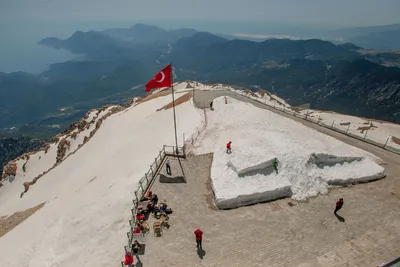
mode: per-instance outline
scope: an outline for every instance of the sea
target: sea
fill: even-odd
[[[0,72],[4,72],[8,73],[21,71],[35,74],[40,73],[48,69],[50,64],[70,60],[78,56],[66,50],[58,50],[37,44],[41,39],[49,37],[57,37],[62,39],[66,39],[76,31],[102,30],[112,28],[127,28],[132,26],[137,23],[141,23],[158,26],[165,29],[192,28],[201,31],[206,31],[214,33],[227,34],[241,33],[245,34],[282,33],[282,29],[288,33],[296,31],[298,33],[299,29],[290,25],[284,25],[280,23],[262,22],[232,21],[169,20],[113,21],[54,21],[28,20],[24,21],[20,20],[0,20]]]

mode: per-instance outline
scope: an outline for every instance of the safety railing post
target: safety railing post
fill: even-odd
[[[382,147],[385,148],[386,148],[386,146],[390,138],[389,136],[386,141],[384,146]]]
[[[144,191],[144,189],[142,183],[144,181],[139,181],[139,184],[142,190],[143,193]]]
[[[152,179],[154,176],[154,174],[152,169],[152,165],[150,165],[151,177]]]

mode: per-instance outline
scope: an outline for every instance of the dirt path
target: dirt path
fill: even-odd
[[[42,203],[32,208],[14,213],[13,215],[0,217],[0,238],[7,233],[17,226],[32,215],[37,211],[42,208],[45,204],[46,203]]]

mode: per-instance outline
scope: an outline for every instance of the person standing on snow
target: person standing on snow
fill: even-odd
[[[338,212],[342,207],[344,203],[343,198],[340,198],[336,203],[336,207],[334,211],[335,216],[337,214],[337,210]]]
[[[229,141],[226,146],[226,150],[227,148],[226,153],[230,154],[228,153],[231,153],[231,143],[233,142]]]
[[[167,157],[166,166],[166,171],[168,175],[172,175],[170,164],[169,160]]]
[[[194,232],[196,239],[197,248],[201,250],[202,250],[202,239],[203,231],[199,228],[194,231]]]
[[[211,101],[210,104],[210,109],[213,110],[213,101]]]
[[[276,172],[278,172],[277,166],[278,168],[278,163],[277,158],[275,158],[272,163],[272,165]]]
[[[131,252],[127,250],[126,250],[125,254],[125,258],[124,265],[129,266],[127,267],[132,267],[133,263],[133,256]]]

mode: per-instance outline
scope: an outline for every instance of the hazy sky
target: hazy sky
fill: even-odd
[[[12,19],[21,20],[25,19],[76,20],[131,20],[172,19],[185,20],[189,19],[196,20],[265,21],[310,24],[325,26],[333,25],[340,26],[364,26],[396,23],[400,22],[400,0],[199,0],[193,1],[187,0],[63,0],[0,0],[0,21],[4,19]]]

